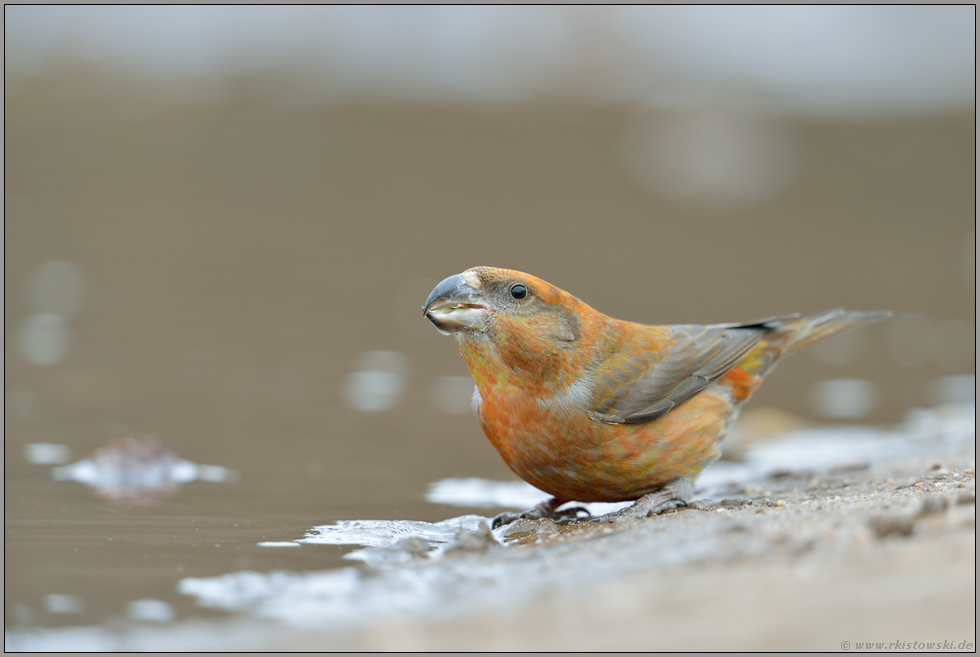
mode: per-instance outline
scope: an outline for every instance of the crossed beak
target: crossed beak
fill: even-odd
[[[423,309],[424,314],[443,335],[449,335],[465,329],[480,330],[484,329],[484,318],[487,310],[482,293],[478,288],[480,284],[474,275],[468,276],[464,273],[447,278],[437,285],[429,296]]]

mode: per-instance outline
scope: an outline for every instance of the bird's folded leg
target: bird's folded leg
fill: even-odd
[[[556,498],[552,498],[541,503],[530,509],[520,513],[501,513],[494,518],[491,525],[494,529],[510,523],[522,518],[533,520],[545,518],[552,519],[565,513],[560,514],[556,514],[556,509],[567,501]],[[578,509],[568,510],[577,514]]]
[[[631,506],[608,514],[591,518],[592,522],[612,523],[634,518],[643,518],[653,515],[657,515],[669,510],[685,506],[693,499],[694,491],[693,483],[685,479],[679,477],[659,490],[645,495],[640,498]]]

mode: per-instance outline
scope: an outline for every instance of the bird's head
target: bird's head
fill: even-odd
[[[437,285],[425,303],[424,314],[440,332],[447,335],[454,334],[462,349],[465,344],[491,349],[507,364],[514,368],[529,371],[554,368],[560,361],[567,366],[572,350],[590,328],[594,316],[598,314],[574,296],[534,276],[517,271],[487,267],[476,267],[448,278]]]

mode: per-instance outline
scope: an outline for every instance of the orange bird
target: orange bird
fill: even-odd
[[[650,326],[609,318],[563,290],[524,272],[478,266],[440,282],[425,301],[424,314],[444,335],[454,334],[460,351],[476,383],[474,401],[483,430],[510,468],[521,478],[554,497],[523,514],[498,515],[495,525],[518,518],[559,517],[558,507],[569,501],[590,502],[636,501],[633,506],[602,518],[644,517],[686,504],[693,498],[693,482],[703,469],[720,457],[720,444],[744,403],[780,358],[816,340],[890,316],[889,311],[851,312],[838,309],[803,318],[793,315],[740,324]]]

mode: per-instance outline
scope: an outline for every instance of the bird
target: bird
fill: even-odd
[[[494,528],[520,518],[574,520],[581,511],[558,509],[569,502],[634,502],[625,509],[588,520],[608,522],[644,517],[685,506],[693,500],[696,477],[721,455],[720,444],[743,406],[781,358],[823,338],[889,317],[890,311],[846,311],[840,308],[808,316],[786,315],[744,323],[652,326],[611,318],[567,292],[533,275],[513,270],[479,266],[446,278],[435,287],[423,306],[423,314],[443,335],[452,335],[475,383],[473,404],[484,433],[514,474],[552,497],[523,513],[504,513],[494,518]]]

